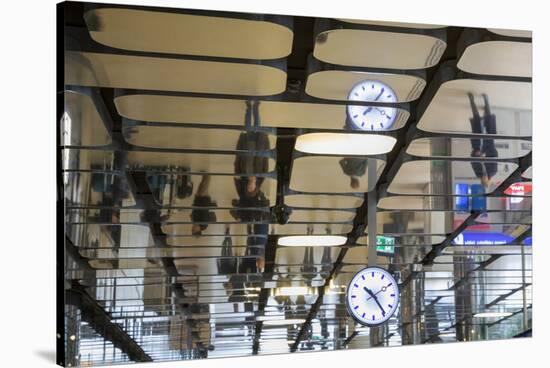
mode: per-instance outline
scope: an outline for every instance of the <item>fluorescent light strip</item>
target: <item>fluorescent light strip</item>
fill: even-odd
[[[339,133],[309,133],[299,136],[296,141],[295,149],[304,153],[319,154],[350,155],[371,155],[384,154],[390,152],[396,144],[396,138],[387,135],[367,134]]]
[[[273,326],[282,326],[286,325],[303,324],[305,321],[305,319],[271,319],[267,320],[264,320],[263,323],[264,325]]]
[[[278,245],[285,246],[339,246],[345,244],[347,240],[347,236],[335,235],[307,235],[303,236],[286,236],[278,238]]]
[[[478,313],[474,315],[474,318],[499,318],[511,316],[513,314],[510,312],[481,312],[483,313]]]

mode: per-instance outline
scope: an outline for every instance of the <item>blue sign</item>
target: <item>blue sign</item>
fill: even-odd
[[[456,237],[453,241],[453,245],[499,245],[511,243],[515,238],[515,237],[506,234],[494,232],[463,232]]]

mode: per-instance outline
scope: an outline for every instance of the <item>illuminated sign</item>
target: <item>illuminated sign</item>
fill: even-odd
[[[394,253],[394,249],[395,241],[394,237],[384,236],[377,236],[377,252],[392,254]]]
[[[463,232],[456,237],[453,241],[453,244],[458,245],[498,245],[507,244],[513,241],[514,237],[506,234],[493,232]]]

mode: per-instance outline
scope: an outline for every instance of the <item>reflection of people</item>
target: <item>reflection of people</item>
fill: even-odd
[[[359,178],[365,175],[367,166],[367,159],[352,157],[346,157],[339,161],[341,167],[345,175],[350,176],[350,187],[354,189],[359,189]]]
[[[496,134],[496,119],[495,115],[491,113],[487,94],[482,94],[484,101],[484,114],[482,118],[479,113],[472,93],[468,93],[468,96],[473,116],[470,120],[472,133],[481,134]],[[470,157],[498,157],[498,152],[495,147],[494,138],[471,138],[472,152]],[[489,186],[491,179],[497,172],[497,163],[493,161],[485,162],[472,162],[471,165],[475,174],[480,180],[482,185],[486,188]]]
[[[234,206],[242,209],[231,211],[234,217],[244,223],[255,223],[250,227],[251,233],[247,240],[247,245],[246,256],[258,256],[256,263],[251,259],[243,259],[239,268],[239,272],[256,272],[264,267],[264,257],[266,237],[268,232],[268,224],[257,223],[265,220],[265,211],[250,209],[251,208],[264,208],[269,206],[269,202],[261,190],[261,186],[266,178],[258,175],[268,172],[268,158],[254,153],[270,150],[270,144],[267,134],[263,132],[249,131],[241,133],[241,134],[237,143],[237,151],[246,153],[238,153],[236,157],[234,166],[236,174],[241,175],[235,178],[235,186],[239,199],[234,202]]]
[[[216,202],[212,200],[208,192],[210,181],[210,177],[207,173],[203,175],[196,194],[193,201],[193,209],[191,213],[191,219],[193,223],[192,228],[192,234],[197,236],[202,234],[202,233],[207,227],[209,223],[216,222],[216,213],[209,209],[217,206]]]

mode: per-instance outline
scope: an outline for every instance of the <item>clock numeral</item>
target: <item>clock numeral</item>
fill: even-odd
[[[365,314],[367,313],[363,313],[362,316],[362,318],[365,318]]]
[[[388,304],[388,307],[390,308],[394,307],[390,304]]]
[[[358,306],[356,306],[355,305],[354,310],[356,310],[360,307]]]
[[[386,275],[382,274],[381,279],[383,280],[385,276]]]

